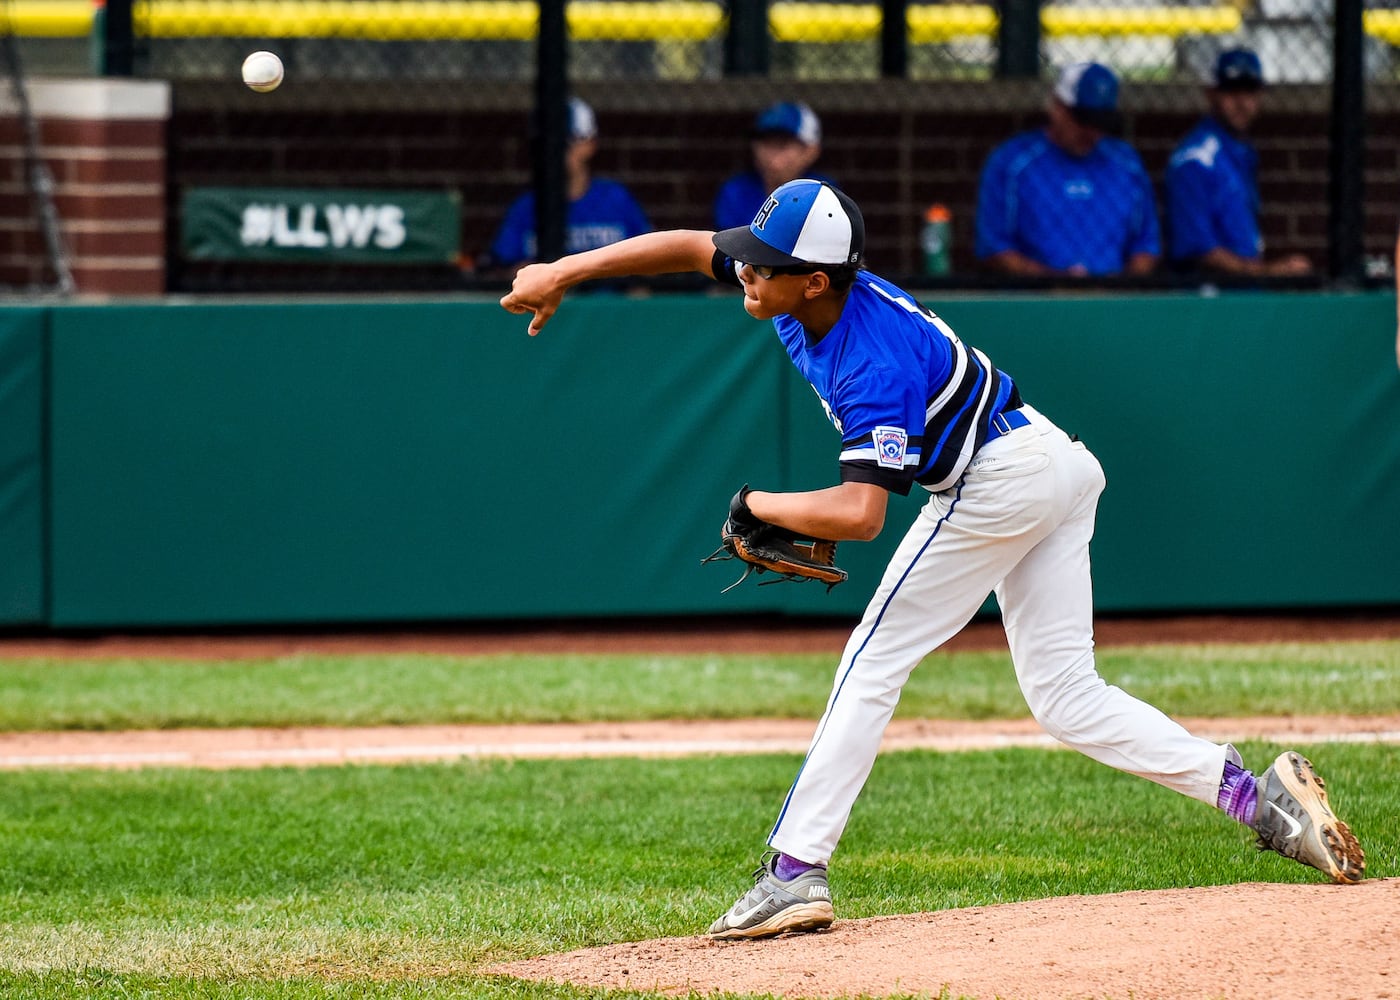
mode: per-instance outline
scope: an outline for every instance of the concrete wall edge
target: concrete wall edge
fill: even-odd
[[[36,78],[29,81],[29,99],[33,113],[39,118],[67,120],[116,121],[129,120],[152,121],[167,121],[171,113],[171,86],[166,80]],[[0,110],[11,113],[15,110],[12,99],[6,98],[0,105]]]

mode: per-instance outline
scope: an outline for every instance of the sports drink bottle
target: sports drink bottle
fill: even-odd
[[[924,273],[933,276],[944,276],[951,273],[951,245],[952,237],[951,212],[943,203],[935,203],[928,208],[925,214],[920,237]]]

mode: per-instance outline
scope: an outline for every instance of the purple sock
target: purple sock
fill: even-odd
[[[787,882],[804,873],[824,866],[807,863],[780,852],[773,869],[775,877],[782,881]]]
[[[1224,766],[1224,773],[1216,805],[1231,817],[1248,826],[1253,827],[1257,802],[1257,784],[1254,775],[1248,770],[1241,768],[1232,761],[1227,759]]]

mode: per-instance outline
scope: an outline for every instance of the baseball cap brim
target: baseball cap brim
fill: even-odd
[[[1072,117],[1081,125],[1109,133],[1116,132],[1120,129],[1122,121],[1121,113],[1116,109],[1103,108],[1099,109],[1071,107],[1068,109]]]
[[[784,252],[768,244],[754,235],[749,226],[741,226],[714,233],[712,240],[717,248],[734,260],[752,264],[777,267],[784,266],[803,266],[809,263]]]
[[[1251,77],[1244,77],[1235,79],[1227,79],[1216,83],[1216,89],[1225,92],[1253,92],[1263,90],[1265,85],[1262,80]]]

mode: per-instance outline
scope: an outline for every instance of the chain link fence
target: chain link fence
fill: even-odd
[[[1120,84],[1118,138],[1141,162],[1149,211],[1164,244],[1169,237],[1167,174],[1172,155],[1209,107],[1205,90],[1220,52],[1243,46],[1257,53],[1268,85],[1248,137],[1258,153],[1258,225],[1267,256],[1307,258],[1313,283],[1337,276],[1338,209],[1351,207],[1372,280],[1383,281],[1400,211],[1400,143],[1391,124],[1400,111],[1400,0],[1365,0],[1360,59],[1365,116],[1347,145],[1360,145],[1365,184],[1339,207],[1336,124],[1334,4],[1316,0],[1086,0],[937,3],[711,0],[575,0],[566,7],[568,66],[539,66],[539,6],[522,0],[144,0],[131,8],[129,46],[133,73],[172,81],[170,270],[172,290],[498,288],[509,271],[492,265],[490,251],[513,201],[536,188],[540,147],[535,104],[541,74],[559,73],[597,116],[592,172],[628,187],[653,227],[712,225],[714,194],[725,179],[750,167],[755,116],[775,101],[805,102],[822,122],[821,156],[812,167],[851,191],[869,215],[871,265],[890,274],[968,287],[1036,284],[1051,279],[990,268],[978,240],[986,219],[983,168],[1002,142],[1046,127],[1050,94],[1064,66],[1093,61],[1110,69]],[[283,216],[261,216],[266,232],[318,233],[319,215],[302,231],[296,192],[352,191],[385,202],[395,190],[443,194],[436,211],[457,213],[456,244],[405,263],[337,260],[333,254],[198,256],[185,226],[192,191],[241,189],[292,191]],[[93,74],[109,70],[113,14],[81,0],[9,1],[4,8],[31,74]],[[252,95],[237,83],[238,65],[256,48],[278,53],[288,82],[272,95]],[[1140,285],[1179,283],[1162,246],[1156,267],[1125,279],[1112,268],[1093,268],[1095,277]],[[1085,216],[1042,219],[1051,230],[1078,231]],[[947,252],[925,253],[935,228]]]
[[[537,8],[527,0],[149,0],[134,7],[137,72],[176,80],[219,79],[252,48],[274,48],[302,79],[522,81],[533,79]],[[1333,4],[1327,0],[1059,0],[1044,6],[1019,0],[996,3],[913,3],[894,5],[905,16],[906,76],[924,80],[986,80],[998,76],[1007,29],[1019,17],[1017,44],[1033,43],[1042,67],[1088,60],[1104,62],[1130,79],[1157,82],[1201,80],[1217,50],[1237,44],[1252,47],[1273,71],[1273,82],[1326,84],[1331,81]],[[713,0],[577,0],[569,5],[572,74],[576,79],[705,80],[726,76],[736,29],[744,23],[732,4]],[[779,0],[762,6],[752,46],[768,49],[766,73],[779,79],[876,79],[881,75],[884,3]],[[103,8],[82,0],[8,0],[1,7],[34,74],[67,74],[100,71]],[[1400,31],[1400,0],[1365,0],[1366,74],[1371,81],[1395,82]]]

